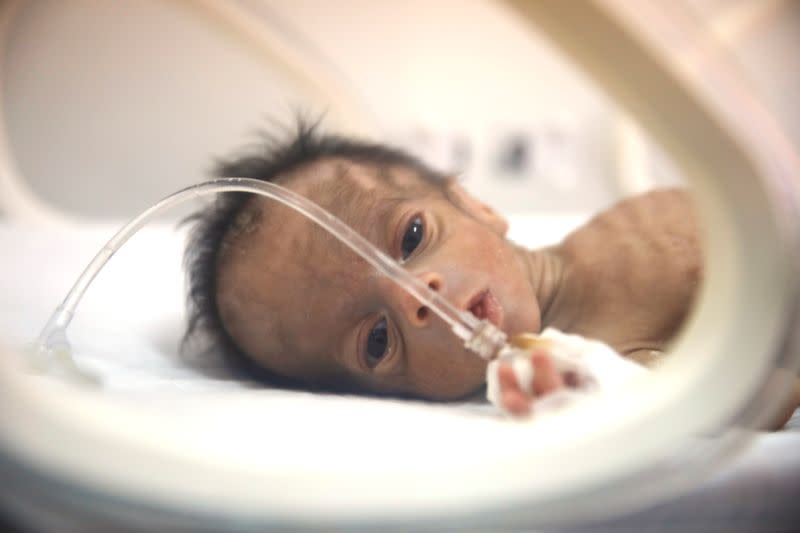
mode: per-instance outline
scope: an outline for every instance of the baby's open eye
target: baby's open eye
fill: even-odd
[[[407,259],[421,243],[424,237],[424,227],[423,222],[420,216],[416,216],[410,222],[403,236],[401,244],[401,255],[403,260]]]
[[[386,354],[389,342],[387,321],[385,317],[377,322],[370,332],[367,339],[366,355],[367,363],[371,368],[377,365]]]

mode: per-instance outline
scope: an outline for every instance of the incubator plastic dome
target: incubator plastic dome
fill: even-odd
[[[739,81],[723,53],[674,5],[638,6],[635,14],[624,1],[572,2],[511,0],[505,3],[514,14],[543,30],[656,138],[691,180],[706,228],[707,281],[692,320],[659,373],[531,427],[477,418],[455,419],[436,407],[424,413],[393,404],[388,415],[404,422],[395,429],[383,423],[388,407],[376,401],[357,419],[348,416],[349,398],[331,398],[323,407],[326,423],[309,426],[283,414],[279,404],[262,402],[249,391],[224,397],[167,395],[170,407],[159,413],[92,391],[23,376],[5,356],[0,374],[3,409],[0,419],[4,471],[28,480],[6,500],[17,509],[34,508],[48,482],[63,492],[42,499],[57,507],[85,510],[93,507],[100,519],[221,530],[248,530],[264,526],[322,528],[337,526],[362,529],[407,524],[416,527],[482,527],[569,524],[635,507],[679,493],[731,457],[751,435],[751,429],[773,411],[777,393],[800,368],[797,303],[800,289],[797,181],[800,165],[789,141]],[[477,448],[488,452],[478,460],[470,454]],[[386,456],[403,458],[396,462],[381,461]],[[418,433],[403,432],[412,422]],[[364,446],[378,438],[382,447]]]

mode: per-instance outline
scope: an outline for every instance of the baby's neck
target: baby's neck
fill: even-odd
[[[562,257],[558,254],[555,248],[546,248],[535,250],[520,248],[519,252],[527,269],[528,278],[535,292],[540,312],[540,329],[542,330],[554,322],[559,308],[559,301],[561,300],[565,267]]]

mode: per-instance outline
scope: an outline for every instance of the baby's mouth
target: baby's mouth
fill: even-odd
[[[486,289],[475,295],[469,302],[467,309],[476,317],[481,320],[485,319],[498,328],[501,328],[504,312],[500,303],[490,290]]]

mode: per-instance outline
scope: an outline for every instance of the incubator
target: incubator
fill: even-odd
[[[800,167],[794,148],[712,48],[674,50],[688,22],[639,4],[634,14],[624,1],[574,2],[509,0],[502,7],[524,24],[536,24],[658,139],[691,180],[706,230],[707,281],[691,320],[660,370],[534,425],[513,423],[467,410],[454,413],[442,407],[327,396],[319,402],[301,394],[288,400],[268,391],[235,390],[227,393],[109,395],[98,389],[26,374],[29,355],[15,354],[0,358],[0,474],[9,490],[0,490],[0,508],[42,530],[61,526],[248,531],[275,528],[373,530],[379,527],[426,529],[569,528],[626,515],[642,530],[653,516],[634,512],[678,496],[706,480],[714,469],[730,464],[738,453],[753,454],[754,428],[770,415],[795,378],[800,364],[798,301],[800,297],[800,215],[797,183]],[[69,358],[65,331],[93,278],[129,237],[159,213],[187,199],[223,191],[253,192],[290,206],[314,221],[440,316],[469,350],[488,360],[509,349],[503,332],[450,304],[349,227],[301,197],[272,184],[233,177],[190,187],[170,196],[127,224],[102,248],[53,315],[38,340],[38,367],[80,376]],[[771,441],[760,451],[775,457],[793,448]],[[797,478],[786,477],[781,493],[788,501],[797,487]],[[787,455],[784,472],[800,472],[796,456]],[[787,525],[793,509],[778,508],[779,523]],[[747,465],[730,475],[760,476]]]

